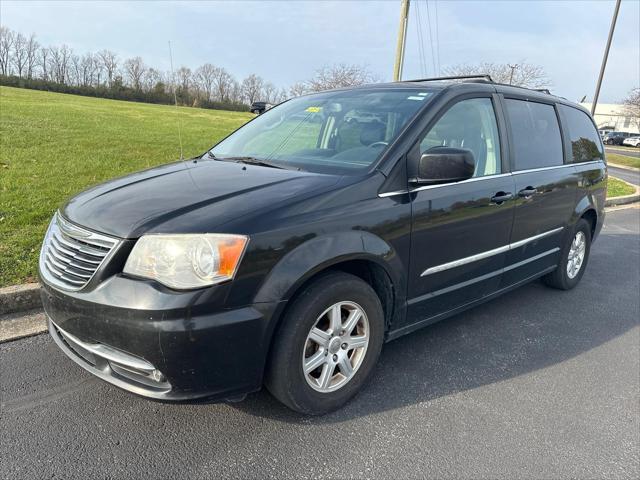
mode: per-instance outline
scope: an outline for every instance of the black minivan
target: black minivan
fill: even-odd
[[[201,156],[143,171],[90,188],[73,198],[54,215],[44,240],[39,264],[43,301],[53,339],[71,359],[98,377],[131,392],[155,399],[176,401],[199,398],[235,400],[264,386],[284,404],[300,412],[317,415],[336,409],[353,397],[371,375],[384,343],[500,295],[540,276],[551,287],[571,290],[585,273],[591,245],[603,225],[607,171],[602,143],[590,114],[578,105],[546,93],[494,83],[488,77],[450,81],[421,80],[348,88],[299,97],[278,105],[238,129]]]

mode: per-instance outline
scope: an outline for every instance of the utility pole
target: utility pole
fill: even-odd
[[[594,115],[595,113],[596,107],[598,100],[602,82],[608,58],[610,48],[620,7],[621,3],[621,0],[617,0],[615,5],[613,17],[611,22],[609,34],[603,58],[600,72],[592,105],[591,114]]]
[[[393,81],[400,81],[402,77],[402,72],[404,59],[406,39],[408,20],[410,0],[401,0],[400,22],[399,26],[394,72]]]
[[[513,78],[515,69],[518,67],[518,64],[512,65],[509,64],[508,66],[511,70],[510,79],[509,81],[509,85],[512,85]]]

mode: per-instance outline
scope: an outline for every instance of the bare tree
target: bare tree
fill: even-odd
[[[97,55],[99,58],[106,73],[107,77],[108,86],[111,87],[113,83],[115,73],[116,73],[118,65],[117,55],[109,50],[102,50],[97,53]]]
[[[179,88],[181,88],[183,92],[187,92],[192,84],[192,72],[189,68],[182,66],[176,72],[177,81],[179,82]]]
[[[67,76],[69,84],[81,86],[82,82],[82,65],[82,60],[79,55],[73,54],[70,58],[69,64],[69,68]]]
[[[104,84],[116,90],[121,90],[124,84],[136,90],[157,93],[156,102],[167,94],[166,84],[170,77],[146,65],[141,57],[128,58],[120,68],[116,54],[108,50],[102,50],[96,53],[75,54],[67,45],[43,47],[38,44],[34,33],[28,37],[0,25],[0,74],[31,78],[38,78],[63,85],[81,86],[87,88],[100,86]],[[266,82],[256,74],[250,75],[240,83],[225,69],[208,63],[201,66],[194,72],[185,66],[177,70],[172,80],[180,103],[196,105],[200,100],[240,103],[245,102],[252,103],[258,100],[264,100],[277,104],[289,96],[285,89],[278,89],[272,82]],[[363,77],[372,77],[366,72],[358,78],[358,67],[336,66],[319,71],[319,75],[325,83],[328,77],[342,75],[342,80],[336,82],[341,85],[359,83]],[[299,84],[301,92],[310,90],[310,85],[317,85],[317,78],[307,84]]]
[[[257,100],[261,96],[264,82],[262,78],[254,74],[252,74],[245,78],[242,82],[241,88],[242,90],[242,94],[247,103],[251,104]]]
[[[161,73],[157,70],[153,68],[149,68],[145,73],[143,79],[143,89],[148,92],[153,90],[157,85],[163,81],[163,77]]]
[[[300,82],[293,84],[289,89],[289,96],[291,97],[295,97],[303,95],[307,93],[308,93],[308,91],[307,87],[304,83]]]
[[[29,79],[33,77],[36,65],[38,61],[37,57],[40,46],[36,39],[35,34],[32,33],[29,38],[26,45],[27,55],[26,74]]]
[[[266,82],[263,87],[263,91],[264,99],[266,102],[274,104],[277,103],[277,95],[278,91],[276,86],[270,82]]]
[[[141,90],[142,79],[147,68],[143,61],[141,57],[136,57],[125,60],[124,65],[124,70],[128,78],[130,85],[136,90]]]
[[[0,26],[0,74],[5,75],[9,75],[11,71],[11,52],[13,48],[15,37],[15,33],[11,30],[4,26]]]
[[[243,99],[242,96],[242,85],[236,80],[234,78],[229,86],[227,100],[236,103],[241,103]]]
[[[194,74],[194,80],[198,85],[200,89],[204,94],[204,98],[210,101],[212,97],[213,89],[217,67],[209,63],[207,63],[197,68]]]
[[[37,61],[38,65],[40,66],[42,79],[46,81],[49,80],[49,72],[50,52],[49,48],[45,47],[41,47],[38,51],[37,56],[38,56]]]
[[[14,38],[13,51],[13,55],[12,60],[16,70],[17,76],[21,79],[26,69],[28,55],[27,54],[27,40],[25,36],[21,33],[17,33]]]
[[[637,119],[640,124],[640,88],[633,88],[629,93],[627,97],[623,100],[624,110],[626,115]]]
[[[234,83],[237,83],[231,74],[228,73],[225,69],[220,67],[216,69],[214,80],[214,93],[215,97],[218,101],[225,102],[229,100]]]
[[[98,62],[95,56],[90,52],[88,52],[82,57],[80,65],[81,67],[81,84],[84,86],[92,86],[94,83],[94,78],[97,72]]]
[[[547,88],[551,86],[551,82],[542,66],[530,64],[523,62],[515,64],[500,64],[486,62],[475,65],[463,64],[446,67],[443,71],[445,75],[450,76],[480,75],[487,74],[496,82],[529,88]]]
[[[316,71],[315,76],[306,82],[305,86],[307,91],[315,92],[332,89],[360,85],[377,81],[377,77],[370,72],[366,66],[343,64],[338,64],[331,66],[325,66]]]
[[[56,82],[62,84],[66,84],[68,80],[68,73],[69,65],[73,52],[67,45],[63,45],[60,47],[49,47],[50,67],[51,75]]]
[[[280,88],[277,94],[275,101],[276,104],[283,102],[289,98],[289,96],[286,89],[284,88]]]

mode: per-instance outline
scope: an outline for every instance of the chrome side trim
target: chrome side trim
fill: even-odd
[[[473,177],[469,179],[456,182],[439,184],[435,185],[426,185],[412,189],[408,192],[412,193],[424,190],[439,188],[450,186],[463,184],[492,179],[507,177],[513,175],[510,173],[500,173],[502,174],[488,175],[477,177]]]
[[[407,190],[402,190],[398,191],[395,191],[380,193],[379,192],[378,197],[383,198],[392,196],[408,194],[410,192]]]
[[[589,161],[587,162],[580,162],[568,164],[530,169],[510,172],[492,175],[488,175],[479,177],[475,177],[458,182],[438,184],[439,185],[427,185],[408,190],[404,190],[381,193],[377,195],[382,198],[392,196],[416,192],[424,190],[472,182],[503,177],[550,170],[572,167],[578,167],[587,166],[591,164],[605,163],[601,161]]]
[[[517,170],[513,172],[512,171],[513,175],[517,175],[522,174],[538,172],[543,171],[559,169],[571,167],[582,166],[587,166],[585,165],[603,163],[599,161],[590,161],[588,162],[580,162],[553,166],[536,168],[523,170]]]
[[[502,253],[521,247],[529,243],[554,234],[562,230],[565,227],[560,227],[555,229],[512,243],[487,251],[459,259],[429,268],[420,274],[421,277],[447,270],[471,263]]]
[[[410,299],[406,302],[410,305],[444,294],[448,293],[491,278],[522,266],[559,251],[561,250],[557,247],[501,269],[471,279],[457,284]]]
[[[520,247],[526,244],[548,236],[552,235],[561,231],[565,228],[563,227],[558,227],[558,228],[530,237],[514,242],[510,244],[510,249],[515,249]]]
[[[460,266],[487,258],[510,250],[509,244],[501,247],[463,258],[429,268],[423,272],[420,276],[425,276]]]

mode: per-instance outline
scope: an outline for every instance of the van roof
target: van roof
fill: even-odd
[[[396,88],[401,87],[415,89],[423,89],[427,88],[433,90],[463,89],[468,90],[473,86],[477,86],[479,91],[486,91],[490,89],[503,94],[525,95],[532,100],[536,99],[555,102],[563,104],[588,112],[584,107],[563,97],[557,96],[553,94],[547,89],[532,89],[524,87],[505,84],[493,81],[489,75],[472,75],[468,76],[439,77],[411,80],[404,80],[397,82],[391,82],[371,84],[367,84],[356,87],[349,87],[337,90],[384,88]]]

